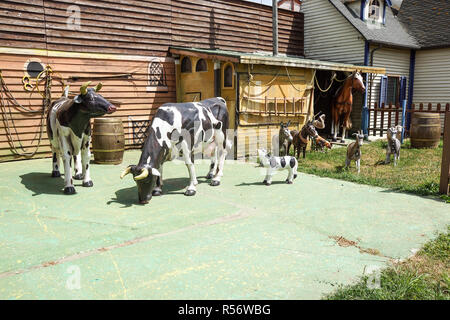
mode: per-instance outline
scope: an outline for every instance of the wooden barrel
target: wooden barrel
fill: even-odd
[[[412,114],[410,135],[411,143],[412,148],[437,148],[439,144],[441,136],[441,128],[440,113],[434,113],[414,112]]]
[[[121,119],[109,118],[95,118],[94,121],[92,137],[92,149],[94,156],[94,162],[101,164],[119,164],[123,162],[124,146],[124,131]]]

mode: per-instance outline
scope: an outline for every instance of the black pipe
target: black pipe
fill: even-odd
[[[274,0],[272,1],[273,13],[273,56],[277,56],[278,54],[278,1],[276,0]]]

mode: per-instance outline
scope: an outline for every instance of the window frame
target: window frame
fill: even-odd
[[[181,59],[180,64],[180,73],[183,74],[187,74],[192,73],[192,60],[189,56],[185,56]],[[183,61],[185,61],[185,60],[189,61],[190,66],[190,70],[188,71],[183,71]]]
[[[381,17],[381,5],[380,0],[372,0],[369,2],[368,11],[368,19],[371,19],[375,21],[379,21]],[[372,8],[376,8],[376,15],[372,15],[371,12],[372,12]],[[374,2],[377,2],[377,5],[374,4]]]
[[[201,58],[196,61],[195,70],[195,72],[208,72],[208,64],[206,59]],[[203,61],[205,66],[205,70],[198,70],[199,63],[201,63],[199,62]]]
[[[221,80],[222,85],[222,89],[229,90],[234,89],[235,87],[235,75],[234,77],[235,71],[233,63],[229,62],[226,62],[222,67],[222,82]],[[231,86],[225,86],[225,72],[227,68],[227,67],[231,67]]]

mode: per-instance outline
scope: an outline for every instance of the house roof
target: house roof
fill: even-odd
[[[398,18],[407,27],[409,31],[417,40],[422,48],[442,47],[446,47],[450,46],[450,32],[449,28],[450,16],[450,1],[446,0],[405,0],[402,4]]]
[[[386,16],[385,14],[386,23],[376,28],[374,27],[369,27],[370,25],[360,19],[360,15],[355,12],[340,0],[329,0],[336,9],[357,29],[366,40],[390,46],[410,48],[416,49],[420,48],[419,42],[411,35],[408,32],[407,28],[393,14],[392,10],[386,10]]]
[[[226,61],[245,64],[259,64],[275,66],[295,67],[322,70],[347,71],[350,72],[357,70],[361,70],[362,72],[382,74],[386,73],[385,68],[363,66],[325,61],[307,59],[300,57],[279,55],[277,56],[261,53],[245,53],[241,52],[205,49],[178,47],[171,47],[169,51],[173,54],[192,56],[208,59],[215,59],[221,61]]]

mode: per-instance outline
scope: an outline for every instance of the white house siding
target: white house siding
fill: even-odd
[[[433,104],[433,109],[436,109],[437,104],[440,103],[444,108],[446,103],[450,103],[450,48],[443,49],[421,50],[416,52],[416,60],[414,86],[413,104],[414,103],[418,106],[422,102],[426,108],[429,102]],[[441,115],[442,124],[445,115]]]
[[[407,77],[407,87],[409,84],[410,54],[410,49],[405,49],[382,48],[375,51],[373,61],[373,66],[386,68],[386,76],[403,76]],[[375,103],[379,103],[380,83],[381,75],[373,75],[374,77],[371,95],[368,91],[368,104],[372,109]],[[370,117],[369,127],[374,128],[374,116],[372,111]],[[377,115],[377,128],[381,127],[380,118],[380,114]],[[384,127],[385,129],[388,123],[387,113],[384,119]],[[378,46],[370,46],[370,52]],[[406,88],[406,99],[408,99],[408,87]],[[373,135],[372,130],[368,134]],[[376,135],[380,135],[378,131]]]
[[[302,4],[302,12],[304,12],[304,35],[305,57],[313,59],[362,65],[364,61],[364,40],[360,34],[336,9],[328,0],[304,0]]]
[[[336,8],[327,0],[304,0],[302,3],[302,12],[304,12],[304,35],[305,57],[312,59],[330,61],[360,65],[364,65],[364,54],[365,42],[362,36]],[[362,95],[356,94],[354,97],[353,109],[351,117],[353,125],[353,129],[358,130],[361,126]]]

